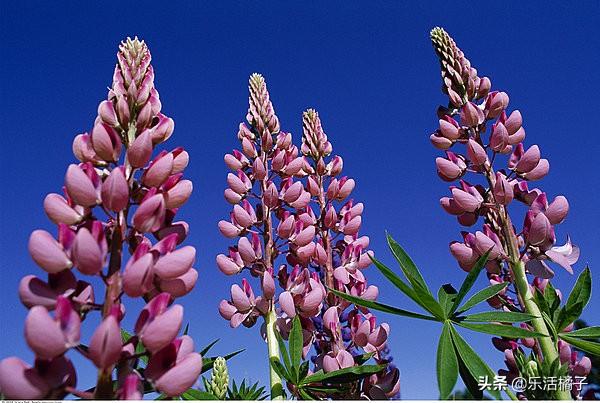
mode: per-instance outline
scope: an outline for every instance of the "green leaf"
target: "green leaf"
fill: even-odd
[[[218,400],[215,396],[208,392],[202,391],[195,389],[189,389],[181,395],[182,400]]]
[[[357,364],[360,365],[364,364],[366,362],[375,355],[375,352],[370,352],[372,353],[365,353],[361,355],[354,356],[354,359]]]
[[[444,317],[447,317],[451,311],[451,309],[457,296],[457,290],[450,284],[443,284],[438,291],[438,300],[443,309],[445,314]]]
[[[431,293],[428,288],[424,279],[414,263],[401,246],[393,239],[389,233],[385,233],[389,247],[407,279],[412,284],[414,288],[421,288],[426,291],[431,295]]]
[[[537,317],[530,314],[518,312],[491,311],[489,312],[485,312],[477,313],[461,317],[461,321],[470,322],[503,322],[512,323],[523,322],[527,322]]]
[[[292,367],[297,374],[302,357],[303,343],[302,325],[298,316],[293,319],[292,328],[289,337],[289,350],[291,361]]]
[[[572,345],[583,351],[591,354],[594,356],[600,356],[600,343],[580,339],[576,337],[571,337],[561,332],[560,338]]]
[[[456,325],[475,331],[482,333],[513,338],[546,337],[543,334],[518,327],[508,325],[504,325],[487,323],[482,324],[478,323],[472,323],[460,322]]]
[[[479,275],[486,263],[489,252],[482,256],[478,259],[474,266],[468,274],[462,284],[451,309],[453,313],[460,304],[471,289]]]
[[[301,384],[304,385],[320,382],[337,383],[345,383],[364,378],[375,373],[379,372],[387,367],[387,365],[368,365],[356,366],[325,373],[321,370],[305,378],[304,379]]]
[[[281,355],[283,359],[283,363],[286,369],[291,369],[292,367],[290,358],[285,344],[279,332],[276,331],[275,334],[279,347],[280,351],[280,355]]]
[[[472,308],[478,304],[491,298],[495,296],[507,287],[508,283],[507,282],[489,286],[481,290],[476,293],[465,302],[465,304],[456,311],[457,314],[462,313]]]
[[[287,370],[286,370],[277,357],[273,357],[270,359],[270,363],[274,371],[282,378],[289,381],[295,381],[291,377]]]
[[[589,301],[591,294],[592,288],[591,290],[592,284],[591,275],[589,267],[586,267],[579,276],[570,294],[566,304],[567,307],[575,305],[577,303],[582,303],[582,311]]]
[[[440,394],[440,399],[445,400],[452,393],[458,377],[458,362],[452,341],[452,337],[449,329],[451,325],[449,322],[445,322],[439,340],[437,352],[437,374],[438,386]]]
[[[218,339],[216,339],[210,343],[199,352],[201,354],[199,355],[205,356],[208,352],[220,339],[216,338]]]
[[[460,335],[452,326],[449,327],[453,342],[457,352],[457,355],[475,381],[477,381],[480,376],[487,376],[489,380],[494,380],[495,373],[479,356]],[[501,398],[499,391],[489,390],[487,392],[497,399]]]
[[[415,291],[390,269],[371,254],[368,255],[374,264],[385,277],[403,293],[413,300],[415,302],[420,305],[421,303],[416,295]]]
[[[560,299],[555,289],[549,281],[545,288],[543,294],[549,308],[549,314],[552,318],[556,310],[560,305]]]
[[[185,327],[183,333],[183,335],[188,335],[189,329],[189,322],[188,322]]]
[[[346,300],[356,305],[372,309],[397,315],[402,316],[433,321],[439,321],[438,319],[433,317],[420,314],[398,308],[388,305],[373,301],[368,300],[337,291],[337,290],[330,289],[328,290],[337,296]]]
[[[600,338],[600,326],[593,326],[591,327],[587,327],[572,331],[573,332],[566,333],[562,333],[559,335],[566,335],[567,337],[586,338],[590,338],[594,339],[596,338]]]
[[[307,376],[309,369],[309,361],[304,361],[300,366],[298,372],[298,383],[302,383],[300,382]]]
[[[131,340],[132,335],[128,332],[122,328],[121,329],[121,337],[122,341],[124,344],[129,341],[130,338]]]
[[[534,300],[535,302],[543,313],[546,313],[549,317],[551,314],[550,308],[543,293],[537,288],[535,288],[534,296]]]
[[[567,304],[559,311],[557,319],[555,322],[555,326],[558,331],[562,331],[566,327],[580,317],[584,306],[582,301],[578,301],[571,305]]]

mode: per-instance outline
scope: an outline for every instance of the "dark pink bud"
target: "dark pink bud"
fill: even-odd
[[[483,98],[487,96],[491,88],[491,82],[489,78],[487,77],[482,77],[479,82],[479,85],[477,91],[477,99],[479,99]]]
[[[154,145],[166,141],[172,134],[174,130],[174,121],[170,118],[169,118],[162,114],[158,114],[158,118],[159,120],[156,126],[151,129],[151,133]]]
[[[342,170],[343,166],[343,161],[341,157],[337,156],[336,156],[327,164],[326,168],[326,172],[331,176],[336,176],[340,174]]]
[[[534,245],[538,245],[543,243],[552,238],[552,226],[545,214],[540,212],[535,217],[531,223],[529,230],[527,234],[527,240],[529,244]]]
[[[65,198],[58,194],[54,193],[49,193],[44,200],[44,209],[47,215],[54,223],[59,224],[73,225],[79,223],[83,217],[79,212],[70,206]]]
[[[140,297],[152,289],[153,285],[153,255],[147,252],[140,257],[132,256],[127,263],[122,278],[123,290],[128,296],[135,297]]]
[[[77,159],[84,163],[87,162],[95,162],[99,160],[99,159],[91,145],[91,141],[89,136],[86,132],[85,134],[80,134],[75,137],[73,141],[72,148],[73,153]]]
[[[109,314],[95,330],[91,338],[89,346],[89,357],[99,369],[105,370],[111,368],[120,358],[122,346],[121,331],[117,318],[113,314]]]
[[[161,279],[159,285],[161,290],[170,294],[173,298],[177,298],[185,295],[189,293],[194,287],[197,281],[198,277],[198,272],[194,268],[190,268],[187,272],[180,276],[174,278],[168,279]]]
[[[482,123],[484,118],[482,110],[477,107],[474,103],[468,102],[461,108],[460,113],[460,119],[463,126],[471,127],[475,127]]]
[[[340,180],[340,185],[336,198],[337,200],[341,201],[347,198],[355,187],[355,182],[352,178],[348,179],[343,178],[341,179]]]
[[[507,177],[498,171],[496,174],[496,181],[495,185],[493,189],[493,194],[496,202],[504,205],[508,205],[512,200],[514,196],[513,192],[513,188],[510,184],[506,178]]]
[[[546,176],[549,171],[549,163],[547,159],[540,159],[536,167],[532,170],[522,175],[525,179],[530,180],[537,180],[541,179]]]
[[[143,201],[134,214],[132,220],[135,228],[141,232],[154,232],[160,229],[160,228],[163,223],[165,215],[165,201],[162,194],[155,194]]]
[[[153,146],[152,141],[152,136],[150,131],[146,130],[141,133],[130,145],[127,151],[127,156],[128,160],[132,167],[136,168],[140,168],[145,166],[151,158]]]
[[[459,208],[466,212],[475,212],[481,205],[481,200],[470,193],[463,190],[457,188],[453,188],[452,191],[453,200]]]
[[[120,138],[113,128],[103,123],[99,123],[94,126],[90,137],[93,149],[98,156],[104,161],[113,162],[118,160],[121,152],[121,146],[122,146]]]
[[[440,134],[445,138],[450,140],[454,140],[458,139],[461,135],[459,131],[459,127],[457,123],[453,119],[449,118],[449,120],[444,119],[440,119],[439,122],[440,127],[439,130]]]
[[[506,120],[504,123],[509,135],[510,136],[514,135],[522,126],[522,118],[521,114],[519,110],[514,110]]]
[[[463,243],[455,242],[450,243],[450,252],[455,258],[458,262],[460,267],[467,272],[470,271],[477,260],[479,256],[474,252],[472,248]]]
[[[470,161],[475,165],[481,165],[487,162],[487,154],[483,147],[476,141],[470,138],[467,144],[467,154]]]
[[[479,255],[483,255],[489,251],[488,260],[494,260],[502,255],[502,251],[498,245],[489,236],[478,230],[475,234],[475,249]]]
[[[195,261],[196,251],[194,247],[190,246],[186,246],[169,253],[159,258],[154,265],[154,273],[164,279],[169,279],[181,276],[189,270]]]
[[[450,148],[453,144],[454,143],[450,140],[436,133],[435,133],[430,136],[430,140],[434,147],[441,150],[446,150]]]
[[[173,154],[164,152],[159,154],[155,160],[151,162],[149,166],[144,173],[142,180],[143,184],[149,187],[158,187],[166,181],[171,174],[173,167]]]
[[[72,263],[66,254],[61,244],[54,239],[51,234],[43,230],[34,230],[29,239],[29,252],[36,263],[43,269],[49,273],[57,273],[65,269],[68,269],[72,267]]]
[[[441,157],[437,157],[435,162],[436,162],[437,171],[440,178],[446,181],[453,181],[457,179],[463,175],[464,171],[460,166],[449,160]]]
[[[98,192],[89,176],[77,165],[71,164],[68,168],[65,177],[65,185],[68,193],[72,200],[77,204],[86,207],[90,207],[94,206],[100,202]]]
[[[110,210],[116,212],[122,211],[127,207],[129,200],[129,185],[124,175],[122,167],[117,167],[112,170],[108,177],[104,181],[101,188],[101,194],[104,206]]]
[[[492,132],[490,138],[490,146],[493,151],[498,152],[503,152],[507,145],[509,140],[508,133],[505,127],[501,122],[498,122],[492,126]]]
[[[118,395],[121,400],[142,400],[142,394],[140,380],[137,374],[131,374],[126,377],[122,387],[119,391]]]
[[[564,196],[560,195],[554,199],[553,203],[550,203],[546,209],[545,214],[551,224],[555,225],[563,222],[567,215],[569,210],[569,204],[567,200]]]
[[[83,274],[94,275],[98,273],[102,270],[105,255],[102,250],[98,242],[86,227],[81,227],[77,233],[71,252],[74,264]]]
[[[523,154],[515,166],[515,170],[519,173],[525,173],[529,172],[535,168],[538,164],[540,160],[540,151],[538,145],[533,145]]]
[[[189,180],[180,180],[172,187],[166,192],[165,197],[166,209],[173,209],[178,208],[187,202],[193,190],[193,183]]]
[[[500,92],[494,91],[489,94],[486,100],[486,110],[488,111],[487,116],[489,118],[495,118],[499,116],[507,108],[509,101],[509,96],[504,92]]]

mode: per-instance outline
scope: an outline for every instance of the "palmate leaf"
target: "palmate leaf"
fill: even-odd
[[[293,321],[288,343],[289,343],[289,353],[290,355],[292,368],[295,372],[297,374],[302,359],[303,343],[302,325],[298,316],[296,316]]]
[[[476,293],[466,301],[464,305],[459,308],[455,313],[462,313],[467,311],[480,303],[489,299],[497,295],[508,286],[508,283],[502,283],[489,286],[481,290]]]
[[[476,262],[474,266],[470,271],[463,282],[454,301],[453,305],[450,311],[455,312],[457,308],[471,289],[476,281],[480,273],[487,262],[489,252],[479,258]]]
[[[402,316],[433,321],[439,321],[439,319],[433,317],[420,314],[398,308],[388,305],[372,301],[357,297],[331,289],[328,290],[337,296],[357,305],[376,310],[397,315]]]
[[[567,334],[560,334],[560,338],[565,341],[579,349],[590,354],[594,356],[600,356],[600,343],[595,342],[581,339],[576,337],[572,337]]]
[[[220,339],[216,338],[218,339],[216,339],[210,343],[199,352],[201,354],[199,355],[205,356],[208,352]]]
[[[568,337],[584,338],[584,339],[588,338],[593,339],[600,338],[600,326],[593,326],[591,327],[587,327],[576,330],[567,333],[563,333],[559,334],[562,336],[564,335]]]
[[[586,267],[579,276],[570,294],[566,304],[567,307],[580,303],[582,304],[582,311],[589,301],[591,296],[592,286],[592,282],[591,275],[589,267]]]
[[[189,389],[180,396],[182,400],[218,400],[214,395],[208,392],[202,391],[195,389]]]
[[[558,312],[558,315],[554,323],[555,327],[558,332],[562,330],[581,316],[584,306],[582,301],[578,301],[571,305],[567,304]]]
[[[465,368],[476,382],[480,376],[486,376],[490,379],[494,379],[495,373],[479,356],[459,334],[452,326],[448,326],[450,331],[455,349],[461,363],[464,364]],[[500,391],[489,390],[488,392],[497,399],[500,399]],[[467,385],[472,382],[461,374],[461,376]],[[473,394],[474,391],[470,389]]]
[[[473,323],[459,322],[457,325],[468,329],[482,333],[513,338],[529,338],[546,337],[543,334],[518,327],[489,323]]]
[[[392,237],[389,233],[386,233],[387,242],[393,255],[398,262],[405,276],[415,289],[420,288],[428,292],[432,296],[431,292],[429,290],[423,277],[412,260],[404,250]]]
[[[472,314],[465,316],[460,318],[460,321],[469,322],[504,322],[508,323],[527,322],[537,317],[528,313],[516,312],[494,311],[489,312],[484,312]]]
[[[447,399],[452,392],[456,383],[458,376],[458,361],[452,341],[450,330],[451,323],[445,321],[439,341],[437,352],[437,373],[438,387],[440,394],[440,399]]]
[[[415,302],[420,305],[420,301],[417,297],[415,291],[390,269],[371,254],[368,255],[378,270],[393,284],[403,293],[413,300]]]
[[[443,284],[438,291],[438,300],[444,311],[444,317],[448,317],[451,312],[452,307],[457,296],[457,290],[450,284]]]

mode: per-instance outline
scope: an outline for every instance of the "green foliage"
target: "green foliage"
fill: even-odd
[[[258,382],[254,383],[253,385],[247,384],[245,378],[239,386],[237,386],[235,380],[233,380],[231,388],[228,389],[227,398],[226,400],[265,400],[267,396],[264,386],[259,386]]]
[[[309,376],[309,361],[302,361],[302,351],[303,347],[302,330],[300,321],[297,316],[293,321],[287,348],[280,334],[276,333],[280,349],[281,359],[271,358],[271,366],[278,375],[287,382],[290,392],[295,396],[304,400],[320,400],[326,397],[331,398],[348,391],[353,383],[385,369],[387,365],[366,365],[365,362],[372,357],[372,354],[366,354],[355,358],[356,366],[325,373],[322,369]]]
[[[444,284],[438,291],[436,299],[428,287],[422,275],[412,260],[397,242],[388,234],[387,239],[389,247],[401,269],[404,279],[372,256],[372,261],[387,279],[421,308],[425,313],[415,312],[345,294],[335,290],[329,291],[353,304],[401,316],[443,323],[442,333],[439,340],[437,354],[437,375],[439,392],[442,399],[450,398],[459,375],[474,397],[483,398],[483,393],[478,390],[477,379],[481,376],[487,376],[493,379],[494,373],[490,368],[474,351],[456,330],[456,326],[479,332],[515,338],[540,337],[544,335],[510,324],[530,321],[536,317],[527,313],[496,311],[465,314],[466,312],[499,293],[507,287],[507,283],[489,286],[471,296],[461,305],[473,287],[487,261],[487,254],[480,257],[457,291],[451,284]],[[500,398],[499,391],[488,391],[493,397]]]

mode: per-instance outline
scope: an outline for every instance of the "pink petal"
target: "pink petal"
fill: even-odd
[[[72,264],[61,245],[57,242],[51,234],[43,230],[34,230],[29,239],[29,252],[34,260],[41,268],[50,273],[57,273],[65,269],[71,268]]]

